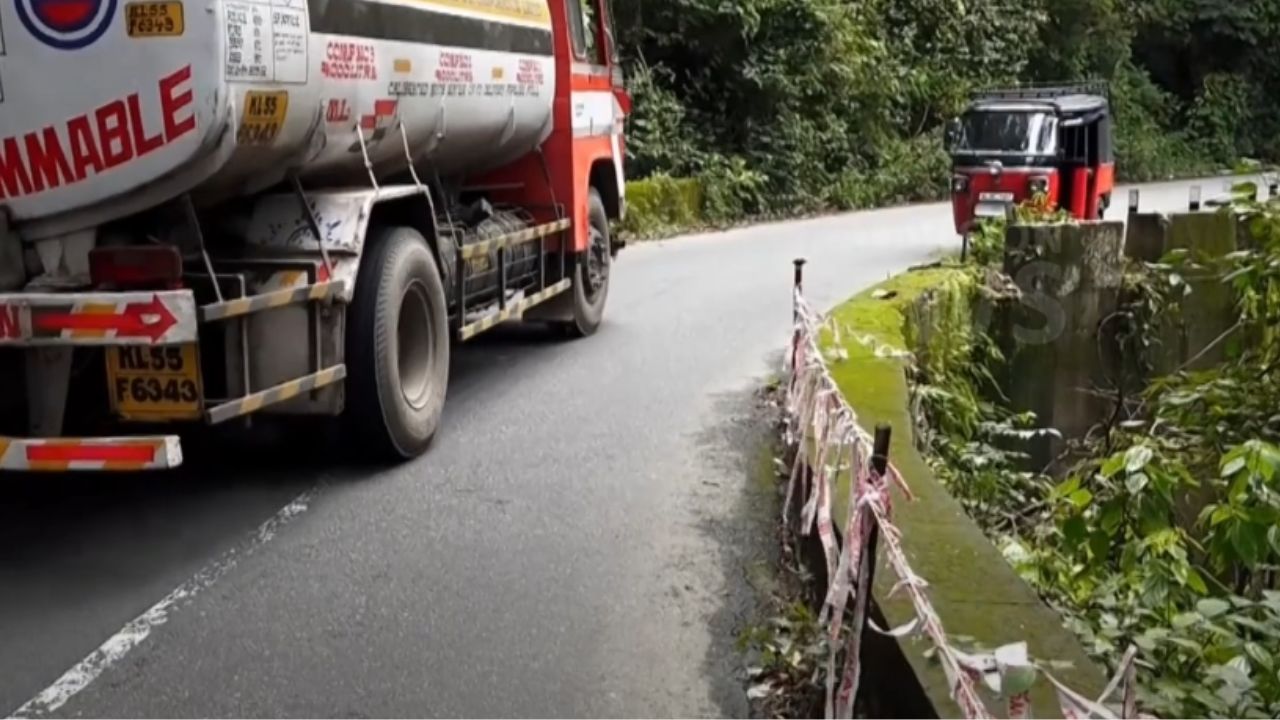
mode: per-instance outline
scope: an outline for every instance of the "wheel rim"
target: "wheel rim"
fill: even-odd
[[[608,281],[609,264],[608,260],[609,250],[606,237],[593,223],[589,228],[589,243],[586,264],[587,275],[586,280],[588,298],[593,302]]]
[[[421,409],[426,403],[430,392],[431,369],[434,353],[434,342],[431,330],[430,307],[426,289],[421,282],[415,281],[406,288],[401,302],[397,326],[398,364],[401,390],[406,402],[415,409]]]

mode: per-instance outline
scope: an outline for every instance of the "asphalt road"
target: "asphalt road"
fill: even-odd
[[[956,247],[947,205],[927,205],[772,224],[629,247],[615,265],[606,323],[594,338],[562,344],[526,328],[510,328],[457,350],[443,429],[426,456],[398,467],[375,469],[345,466],[320,437],[281,450],[266,441],[192,450],[183,472],[142,476],[0,477],[0,712],[81,716],[740,716],[746,712],[732,636],[752,610],[751,567],[768,557],[767,489],[749,482],[767,424],[752,394],[774,367],[789,328],[791,258],[807,256],[806,291],[816,306],[827,307],[873,282]],[[1176,209],[1186,202],[1186,183],[1144,188],[1143,208]],[[1120,190],[1110,216],[1122,217],[1127,196]]]

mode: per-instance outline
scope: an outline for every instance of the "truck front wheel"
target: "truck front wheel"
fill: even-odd
[[[602,320],[609,287],[612,253],[608,216],[601,196],[595,188],[590,188],[588,199],[588,248],[575,265],[572,289],[573,305],[572,320],[564,324],[564,330],[572,337],[583,337],[593,334],[598,328]]]
[[[354,434],[361,442],[361,451],[376,458],[392,460],[413,458],[425,451],[438,426],[447,387],[450,353],[445,293],[436,261],[422,234],[408,227],[390,227],[372,231],[361,264],[350,310],[346,341],[347,375],[346,414]]]

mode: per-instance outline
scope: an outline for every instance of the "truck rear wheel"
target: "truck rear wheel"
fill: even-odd
[[[346,416],[365,454],[381,459],[394,460],[412,458],[424,452],[438,427],[447,387],[450,356],[448,325],[443,284],[434,255],[420,233],[408,227],[391,227],[372,231],[359,272],[350,312],[345,346],[348,367]]]
[[[608,216],[601,196],[595,188],[590,188],[588,200],[588,249],[575,265],[572,290],[573,319],[563,324],[565,332],[572,337],[584,337],[593,334],[601,323],[608,292],[612,253]]]

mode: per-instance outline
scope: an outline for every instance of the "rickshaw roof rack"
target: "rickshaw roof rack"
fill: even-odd
[[[1077,83],[1037,83],[1003,87],[991,87],[978,89],[971,94],[971,101],[976,102],[1010,100],[1037,101],[1053,104],[1065,112],[1071,109],[1084,110],[1109,102],[1109,85],[1104,81],[1089,81]]]

